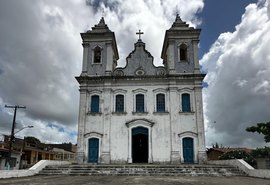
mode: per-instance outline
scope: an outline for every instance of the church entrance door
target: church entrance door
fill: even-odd
[[[183,153],[184,163],[192,163],[194,162],[193,158],[194,154],[194,148],[193,139],[188,137],[184,138],[183,139]]]
[[[147,163],[148,161],[148,129],[143,127],[137,127],[132,129],[132,159],[133,163]]]
[[[95,138],[91,138],[90,140],[89,138],[88,147],[88,163],[97,163],[98,161],[99,145],[99,139]]]

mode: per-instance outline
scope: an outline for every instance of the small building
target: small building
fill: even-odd
[[[9,151],[9,143],[10,137],[6,135],[1,135],[0,144],[0,170],[3,170],[7,169],[16,170],[20,168],[21,159],[22,153],[22,148],[18,146],[22,145],[22,140],[17,138],[14,139],[14,146]],[[6,161],[8,160],[9,154],[11,151],[10,157],[10,161],[9,166],[6,166]]]
[[[8,169],[22,169],[28,168],[32,166],[41,160],[63,160],[70,161],[74,162],[76,149],[76,146],[70,143],[64,144],[46,144],[41,142],[37,139],[33,137],[26,137],[22,139],[20,138],[14,138],[14,141],[12,145],[10,164],[10,167],[6,167],[5,164],[9,154],[9,135],[2,135],[2,139],[0,141],[0,170]]]

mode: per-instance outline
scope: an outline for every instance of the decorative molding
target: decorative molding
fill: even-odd
[[[88,90],[88,93],[92,95],[97,94],[98,95],[102,94],[102,91],[100,90]]]
[[[156,75],[161,76],[165,76],[166,74],[166,70],[163,68],[162,70],[161,68],[157,70]]]
[[[114,76],[124,76],[124,71],[121,69],[117,69],[113,72]]]
[[[141,125],[149,127],[153,127],[154,124],[156,124],[152,121],[145,119],[136,119],[126,122],[126,126],[129,128],[135,126],[139,126]]]
[[[190,131],[186,131],[184,132],[183,132],[179,134],[178,133],[178,137],[182,138],[185,137],[189,137],[187,136],[195,138],[199,135],[197,133]]]
[[[92,138],[93,137],[100,138],[104,135],[103,134],[96,132],[91,132],[84,134],[84,137],[87,138]]]
[[[138,89],[132,90],[132,92],[136,94],[139,93],[146,93],[147,91],[147,90],[140,88]]]

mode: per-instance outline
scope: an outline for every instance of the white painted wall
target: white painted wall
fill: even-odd
[[[241,159],[235,159],[233,160],[222,160],[208,161],[208,164],[223,165],[227,165],[234,166],[240,169],[245,172],[248,176],[261,178],[265,178],[270,179],[270,170],[255,169],[243,160]]]
[[[204,146],[199,146],[198,140],[203,139],[198,137],[198,124],[195,112],[196,109],[195,94],[193,93],[194,85],[181,85],[183,84],[168,85],[167,82],[159,82],[160,86],[143,80],[140,80],[131,85],[128,81],[121,81],[121,83],[113,83],[109,82],[105,84],[99,84],[94,87],[88,87],[85,101],[80,107],[82,114],[84,114],[85,119],[80,119],[79,130],[84,130],[83,137],[81,138],[83,144],[84,158],[84,162],[87,162],[88,152],[88,135],[92,133],[96,133],[100,134],[100,149],[101,147],[100,158],[104,152],[110,158],[106,161],[99,160],[102,163],[127,163],[129,156],[129,148],[131,144],[129,141],[129,130],[126,124],[129,121],[140,119],[145,119],[155,123],[154,124],[150,131],[152,136],[149,140],[151,147],[152,159],[154,163],[172,163],[172,153],[177,158],[173,160],[183,163],[182,142],[183,137],[192,137],[194,140],[194,158],[195,162],[198,162],[198,154],[199,148],[204,148]],[[155,97],[157,89],[164,89],[166,92],[166,109],[169,111],[165,113],[155,113]],[[135,109],[134,92],[142,88],[145,92],[145,108],[147,113],[134,113]],[[180,100],[181,94],[186,88],[190,89],[192,113],[181,113],[181,104]],[[119,90],[124,94],[125,100],[125,111],[123,114],[119,113],[114,113],[115,106],[114,103],[115,99],[114,97]],[[100,114],[93,114],[88,112],[89,110],[91,95],[96,94],[95,92],[100,92]],[[137,126],[140,126],[139,122]]]

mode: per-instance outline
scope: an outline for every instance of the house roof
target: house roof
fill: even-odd
[[[230,152],[233,151],[243,151],[247,153],[251,153],[254,149],[246,148],[211,148],[207,150],[209,151],[207,152],[214,151],[218,151],[224,153]]]

